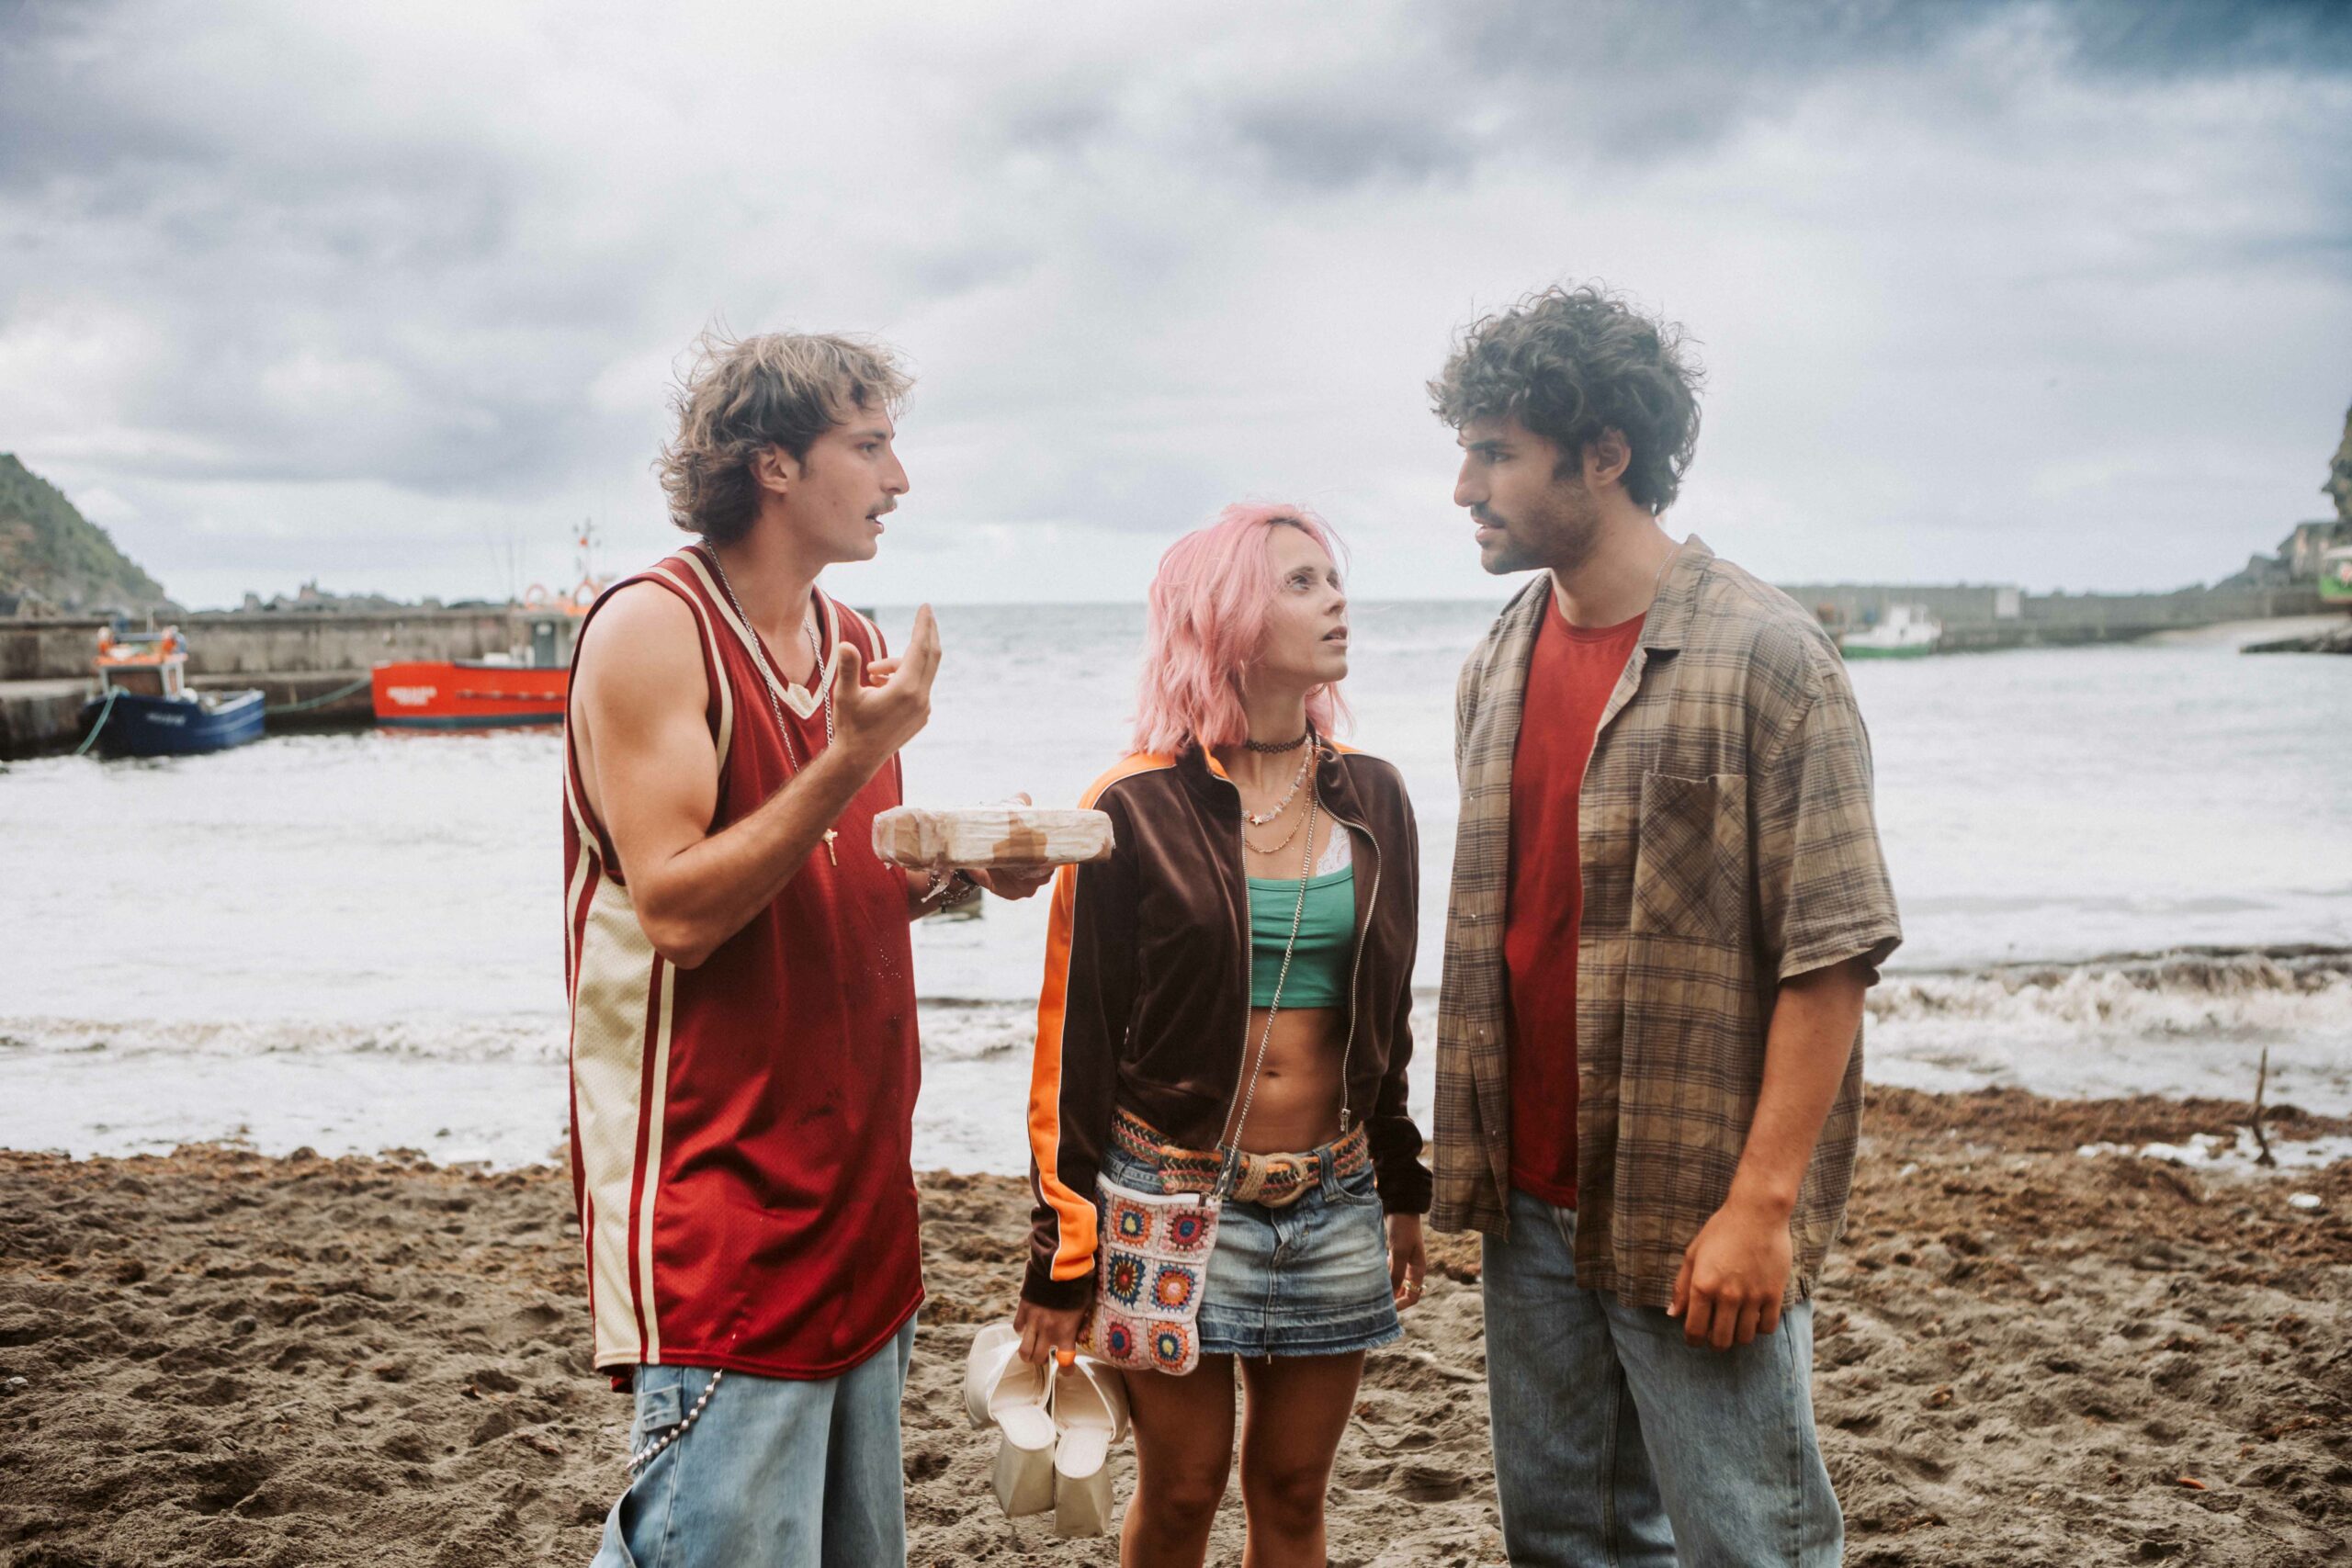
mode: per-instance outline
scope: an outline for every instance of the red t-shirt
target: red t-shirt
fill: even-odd
[[[1577,941],[1582,905],[1577,800],[1603,712],[1639,637],[1644,616],[1598,630],[1575,627],[1564,620],[1555,597],[1546,613],[1530,659],[1511,780],[1510,873],[1504,944],[1508,1007],[1510,1119],[1510,1173],[1512,1187],[1555,1205],[1573,1208],[1577,1201],[1577,1033],[1576,1022]]]

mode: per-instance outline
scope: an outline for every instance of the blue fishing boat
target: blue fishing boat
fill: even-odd
[[[101,632],[95,669],[100,682],[100,694],[84,705],[81,716],[86,729],[84,750],[94,745],[106,755],[144,757],[194,754],[220,750],[260,739],[264,728],[265,694],[257,689],[199,693],[186,685],[187,642],[175,626],[153,633]]]

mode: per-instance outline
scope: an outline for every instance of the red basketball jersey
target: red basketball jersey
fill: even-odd
[[[821,843],[772,905],[692,971],[666,963],[642,933],[608,837],[589,807],[576,750],[566,731],[566,969],[571,1007],[571,1160],[600,1370],[666,1362],[803,1379],[831,1378],[868,1357],[895,1334],[922,1301],[910,1140],[920,1063],[906,892],[900,874],[872,852],[871,818],[902,798],[898,761],[880,770],[837,821],[831,852]],[[877,628],[821,592],[814,597],[826,644],[818,693],[786,682],[722,592],[708,547],[697,543],[628,581],[656,582],[685,602],[699,626],[709,698],[706,716],[720,762],[714,834],[752,813],[792,775],[771,690],[791,728],[793,755],[805,761],[826,744],[822,683],[835,642],[847,638],[870,662],[886,652]]]

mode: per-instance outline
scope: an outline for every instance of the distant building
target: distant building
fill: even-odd
[[[241,608],[247,613],[384,613],[416,607],[380,594],[368,593],[343,595],[322,590],[314,579],[302,583],[293,596],[273,594],[266,599],[250,590],[244,595]],[[428,600],[422,608],[438,608],[437,603]]]
[[[2301,522],[2282,540],[2274,555],[2255,554],[2240,571],[2216,584],[2217,590],[2271,590],[2317,582],[2320,572],[2320,559],[2326,550],[2339,544],[2352,543],[2352,525],[2330,519]]]
[[[2299,582],[2317,581],[2320,558],[2328,548],[2339,544],[2352,542],[2352,526],[2339,521],[2328,520],[2300,523],[2281,544],[2278,555],[2287,567],[2291,581]]]

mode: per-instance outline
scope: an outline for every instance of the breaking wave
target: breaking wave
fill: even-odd
[[[315,1020],[209,1021],[140,1019],[93,1020],[36,1015],[0,1018],[0,1066],[17,1054],[105,1056],[132,1064],[141,1058],[261,1057],[277,1055],[392,1057],[431,1061],[560,1063],[568,1054],[563,1017],[553,1013],[491,1018],[415,1019],[381,1024]],[[1025,1067],[1035,1021],[1034,1003],[958,1000],[920,1003],[924,1055],[930,1060],[980,1061],[1017,1056]]]
[[[2077,1042],[2092,1037],[2258,1039],[2263,1036],[2295,1037],[2315,1030],[2352,1031],[2352,949],[2301,948],[2264,950],[2187,950],[2156,954],[2120,955],[2069,964],[2022,964],[1961,973],[1888,973],[1868,998],[1869,1018],[1879,1030],[1925,1033],[1946,1030],[1997,1033],[2015,1043],[2043,1037]]]
[[[2090,1098],[2146,1093],[2246,1100],[2266,1071],[2270,1101],[2328,1114],[2352,1114],[2352,953],[2306,948],[2138,953],[2066,965],[2028,964],[1969,974],[1890,974],[1870,996],[1866,1075],[1871,1081],[1934,1090],[2016,1086],[2043,1095]]]
[[[130,1059],[145,1056],[252,1056],[334,1054],[457,1060],[560,1060],[566,1055],[566,1037],[561,1017],[415,1021],[365,1025],[324,1020],[207,1021],[130,1019],[98,1021],[45,1016],[0,1017],[0,1065],[14,1052],[107,1055]]]
[[[2017,1066],[2043,1057],[2083,1063],[2109,1057],[2120,1075],[2158,1055],[2213,1046],[2226,1059],[2269,1043],[2290,1047],[2316,1062],[2339,1055],[2352,1078],[2352,949],[2314,948],[2204,949],[2111,956],[2076,964],[2021,964],[1971,971],[1888,973],[1868,997],[1870,1055],[1875,1067],[1901,1059],[1944,1065],[1975,1078],[2015,1079]],[[16,1054],[100,1054],[119,1058],[340,1054],[430,1060],[560,1062],[567,1053],[563,1019],[551,1011],[481,1016],[448,1014],[386,1021],[93,1020],[44,1016],[0,1017],[0,1065]],[[934,1063],[1024,1066],[1034,1027],[1034,1001],[949,998],[921,1002],[924,1055]],[[1434,1030],[1435,993],[1417,993],[1416,1031],[1426,1062]]]

